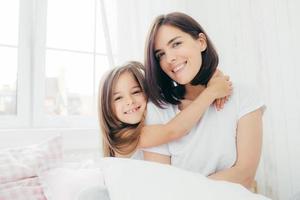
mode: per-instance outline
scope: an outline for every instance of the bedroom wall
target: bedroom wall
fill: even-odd
[[[207,1],[201,0],[197,1],[193,0],[187,0],[187,11],[193,16],[198,19],[207,31],[218,50],[220,55],[220,68],[230,75],[233,80],[240,81],[244,81],[258,85],[262,89],[267,107],[264,117],[264,139],[263,154],[260,167],[257,178],[259,185],[259,190],[263,193],[273,198],[282,200],[291,199],[293,195],[300,192],[300,150],[299,146],[300,142],[300,108],[299,104],[300,90],[300,80],[298,77],[300,73],[298,56],[300,41],[300,28],[299,15],[300,2],[295,0],[266,0],[262,1],[258,0],[247,0],[241,1],[235,0],[219,1],[215,0]]]

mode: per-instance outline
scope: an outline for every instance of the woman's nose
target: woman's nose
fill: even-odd
[[[173,54],[175,53],[170,52],[166,54],[167,60],[167,62],[171,64],[175,62],[176,58],[177,57]]]

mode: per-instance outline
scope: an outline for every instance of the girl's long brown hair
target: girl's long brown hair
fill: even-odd
[[[105,157],[114,157],[118,154],[123,155],[129,155],[137,148],[139,141],[141,129],[143,125],[144,118],[137,124],[132,125],[128,124],[122,122],[118,119],[113,111],[112,102],[112,96],[113,90],[119,78],[124,72],[128,72],[132,74],[141,88],[142,92],[146,95],[145,89],[144,66],[140,63],[135,61],[131,61],[118,68],[115,68],[108,72],[101,82],[99,87],[98,106],[98,116],[102,135],[103,149],[103,153]]]

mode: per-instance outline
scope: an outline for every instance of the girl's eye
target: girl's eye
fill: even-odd
[[[183,43],[179,41],[178,42],[174,42],[172,45],[173,48],[178,46]]]
[[[142,92],[141,90],[136,90],[135,92],[134,90],[132,94],[138,94]]]
[[[114,101],[117,101],[121,99],[123,97],[116,97],[115,96]]]

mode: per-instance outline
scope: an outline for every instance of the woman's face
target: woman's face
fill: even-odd
[[[173,26],[168,25],[164,25],[159,28],[156,37],[154,47],[155,55],[158,60],[163,71],[173,80],[180,84],[184,85],[190,83],[199,71],[202,64],[201,52],[205,50],[207,46],[205,35],[202,33],[199,34],[199,38],[195,39],[190,35]]]
[[[141,121],[146,108],[147,101],[145,96],[139,84],[134,77],[132,73],[128,72],[124,72],[119,78],[116,83],[115,87],[113,90],[112,105],[117,118],[121,121],[128,124],[135,124]]]

